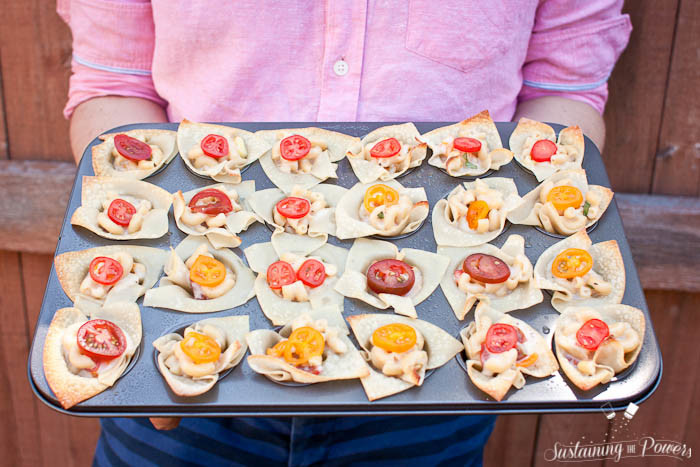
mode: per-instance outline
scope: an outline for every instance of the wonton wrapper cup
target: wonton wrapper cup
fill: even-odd
[[[174,218],[179,229],[186,234],[194,236],[205,236],[215,248],[234,248],[239,247],[242,241],[236,234],[247,229],[253,223],[261,220],[249,209],[248,199],[255,191],[255,180],[248,180],[237,185],[225,184],[215,184],[199,188],[183,193],[179,191],[172,195]],[[219,189],[235,190],[239,196],[238,204],[244,209],[237,212],[231,212],[226,215],[226,223],[224,227],[207,228],[206,232],[200,232],[185,224],[181,219],[191,199],[201,191],[212,188]]]
[[[66,308],[60,309],[55,313],[48,330],[44,344],[43,357],[44,372],[49,386],[64,409],[68,409],[75,405],[100,393],[113,385],[119,377],[123,374],[140,345],[142,336],[141,316],[139,306],[134,303],[122,303],[116,302],[93,311],[89,318],[79,308]],[[86,322],[90,319],[104,319],[112,322],[121,328],[128,337],[126,349],[113,368],[95,378],[76,375],[69,370],[64,354],[62,344],[63,334],[68,327],[74,324]]]
[[[591,309],[599,315],[606,324],[610,325],[617,322],[626,322],[637,332],[640,342],[635,350],[625,355],[620,347],[618,356],[624,363],[622,371],[631,366],[636,360],[643,344],[646,323],[643,312],[637,308],[620,304],[606,304],[593,307],[582,307],[570,306],[563,311],[555,323],[554,336],[555,349],[558,361],[567,377],[572,382],[580,389],[585,391],[591,389],[599,384],[604,384],[610,381],[615,375],[613,368],[604,365],[596,364],[596,372],[592,375],[584,375],[568,360],[564,354],[561,331],[569,323],[575,320],[575,313]]]
[[[188,168],[194,173],[201,176],[211,178],[217,182],[236,184],[241,182],[240,170],[252,163],[268,150],[269,146],[252,132],[229,126],[191,122],[184,118],[177,129],[177,144],[181,157]],[[201,140],[210,134],[226,137],[230,149],[236,146],[234,139],[237,135],[243,139],[248,154],[244,165],[238,168],[238,173],[230,174],[222,173],[223,168],[229,160],[223,161],[212,167],[204,169],[196,169],[187,155],[192,148],[201,145]]]
[[[511,178],[491,177],[480,181],[486,184],[489,188],[499,191],[502,195],[504,204],[502,208],[506,214],[502,219],[499,229],[479,234],[476,230],[465,231],[454,225],[448,221],[449,206],[447,198],[458,189],[459,185],[449,192],[448,196],[438,201],[433,208],[432,220],[434,236],[437,244],[441,246],[468,247],[484,244],[498,237],[503,231],[507,218],[508,213],[517,207],[521,200],[514,182]],[[477,180],[463,183],[464,188],[468,190],[473,188]]]
[[[71,218],[71,224],[83,227],[104,238],[115,240],[148,239],[159,238],[167,233],[169,227],[168,212],[172,203],[171,195],[165,190],[155,185],[135,179],[108,177],[96,177],[84,176],[82,180],[81,201],[81,206],[76,209]],[[98,222],[98,213],[103,212],[102,204],[108,197],[108,192],[116,193],[117,197],[127,195],[132,197],[149,201],[152,205],[152,209],[144,216],[143,223],[140,229],[134,233],[128,233],[128,227],[124,227],[125,232],[120,235],[113,234],[103,229]]]
[[[437,287],[449,264],[449,258],[419,249],[405,248],[400,251],[394,244],[385,241],[365,239],[358,239],[354,243],[349,252],[343,275],[335,286],[335,290],[347,297],[361,300],[378,309],[394,308],[395,313],[413,318],[418,317],[414,307],[429,297]],[[368,288],[366,273],[371,264],[382,259],[397,259],[405,262],[419,270],[422,283],[421,288],[415,291],[412,289],[404,296],[383,293],[377,294]]]
[[[245,337],[249,330],[249,318],[246,314],[242,316],[231,316],[205,319],[191,324],[187,327],[197,332],[203,326],[208,324],[216,327],[223,331],[226,336],[227,346],[222,352],[215,366],[215,370],[213,374],[195,378],[185,375],[180,376],[172,373],[165,364],[165,360],[172,353],[171,346],[178,345],[183,340],[186,329],[179,333],[170,333],[162,336],[154,341],[153,345],[158,352],[157,356],[158,368],[166,382],[173,392],[179,396],[188,397],[200,395],[210,390],[219,379],[220,374],[238,365],[245,355],[247,348]]]
[[[582,130],[577,126],[568,127],[561,130],[557,139],[555,131],[552,127],[544,123],[525,118],[521,118],[509,139],[509,146],[517,162],[523,167],[533,173],[539,182],[544,180],[560,170],[580,169],[584,155],[585,145]],[[577,155],[575,161],[567,163],[561,168],[554,168],[550,162],[538,163],[523,153],[525,142],[531,136],[538,140],[547,139],[556,143],[558,147],[562,145],[570,145],[576,147]]]
[[[336,224],[337,228],[336,235],[339,239],[350,239],[376,235],[388,238],[411,233],[416,231],[421,227],[429,212],[429,206],[424,188],[406,188],[394,180],[365,184],[359,183],[355,185],[339,200],[336,210]],[[383,184],[392,188],[401,194],[408,195],[414,204],[409,214],[403,223],[395,227],[388,235],[384,235],[377,229],[368,223],[361,220],[359,216],[359,211],[364,201],[365,192],[371,187],[378,184]]]
[[[607,304],[620,304],[625,292],[626,278],[623,260],[617,242],[613,240],[593,244],[584,229],[577,233],[558,242],[548,248],[542,253],[534,267],[535,280],[539,288],[554,291],[551,304],[560,313],[569,306],[589,306],[595,308]],[[585,250],[592,256],[594,263],[592,269],[602,276],[604,280],[612,284],[612,292],[606,296],[586,299],[573,297],[561,286],[557,284],[551,271],[552,264],[557,255],[569,248],[576,248]]]
[[[99,138],[105,142],[92,147],[92,160],[93,170],[96,176],[105,177],[112,177],[127,178],[139,180],[149,177],[171,162],[177,153],[176,138],[176,132],[171,130],[151,129],[137,129],[101,135]],[[113,164],[114,158],[111,151],[114,149],[114,137],[118,134],[124,134],[138,139],[145,138],[147,144],[159,147],[163,153],[164,157],[163,161],[155,167],[151,169],[123,170],[116,170]]]
[[[371,350],[371,338],[374,331],[381,326],[393,323],[402,323],[413,327],[422,334],[424,341],[424,349],[428,355],[428,361],[425,371],[438,368],[445,364],[463,349],[462,344],[442,329],[428,322],[395,315],[377,314],[364,314],[347,317],[356,339],[364,351],[362,355],[369,359],[368,355]],[[369,401],[372,401],[407,390],[415,385],[396,377],[388,376],[373,368],[371,363],[367,363],[370,368],[370,375],[360,379]],[[424,371],[418,386],[423,385]]]
[[[497,401],[501,401],[512,385],[518,389],[522,388],[525,383],[524,374],[540,378],[544,378],[552,375],[557,372],[559,366],[549,344],[546,339],[527,323],[510,315],[496,310],[485,304],[480,304],[475,311],[475,321],[461,331],[460,335],[468,358],[466,362],[467,373],[474,385]],[[513,325],[520,329],[528,341],[535,339],[537,359],[531,366],[511,368],[506,371],[495,376],[488,376],[483,373],[479,353],[483,341],[479,343],[478,348],[471,349],[467,338],[472,335],[481,333],[485,334],[489,327],[496,323],[503,323]]]
[[[521,203],[514,210],[509,213],[508,219],[512,224],[532,225],[546,230],[535,210],[535,205],[540,202],[540,195],[543,183],[550,181],[555,184],[561,180],[569,178],[573,182],[569,186],[573,186],[580,190],[583,196],[585,203],[586,192],[591,191],[595,192],[600,196],[601,200],[599,207],[600,213],[593,219],[589,219],[583,228],[589,228],[599,220],[605,212],[611,201],[614,193],[609,188],[596,185],[589,185],[587,181],[586,174],[584,169],[576,169],[557,172],[552,175],[531,191],[521,198]],[[561,222],[562,216],[558,215],[554,222],[551,222],[553,226]],[[557,231],[549,233],[567,236]],[[567,235],[575,234],[578,230],[572,231]]]
[[[260,164],[268,178],[280,189],[289,194],[294,186],[299,186],[305,189],[313,187],[329,178],[336,178],[337,162],[343,159],[351,146],[359,142],[359,138],[341,133],[313,127],[307,128],[296,128],[272,130],[260,130],[254,134],[266,142],[268,149],[260,159]],[[272,158],[272,146],[279,145],[280,141],[276,138],[279,132],[300,135],[312,141],[324,141],[327,146],[326,154],[322,154],[316,160],[310,173],[303,173],[293,174],[284,172],[278,168]]]
[[[341,294],[335,291],[333,287],[344,269],[348,252],[343,248],[329,244],[325,244],[319,247],[317,243],[311,242],[297,242],[305,237],[287,234],[282,234],[281,239],[289,238],[289,241],[282,240],[278,243],[267,242],[254,244],[244,250],[245,255],[252,270],[258,274],[254,286],[256,295],[261,308],[266,317],[275,325],[285,325],[301,314],[318,308],[337,307],[342,311],[344,298]],[[282,298],[272,291],[267,282],[267,270],[269,265],[277,261],[286,252],[294,253],[301,256],[312,257],[318,257],[323,262],[335,265],[338,271],[335,277],[327,277],[322,285],[308,290],[309,301],[301,302],[295,302]]]
[[[533,275],[527,283],[518,283],[517,287],[504,296],[500,297],[490,294],[473,294],[462,292],[454,281],[454,271],[462,266],[465,259],[471,254],[480,253],[491,255],[501,259],[509,266],[515,256],[521,254],[525,255],[524,238],[519,235],[510,235],[501,248],[488,244],[465,248],[438,246],[437,250],[438,254],[449,258],[450,262],[444,274],[440,284],[443,292],[458,319],[463,320],[476,301],[488,303],[490,307],[499,312],[508,312],[520,309],[525,309],[543,301],[542,291],[537,287]]]
[[[185,289],[169,280],[165,274],[160,280],[159,286],[147,291],[143,302],[144,306],[170,309],[190,313],[203,313],[228,310],[244,304],[254,296],[253,287],[254,275],[237,255],[227,248],[219,249],[214,248],[205,237],[187,236],[169,255],[176,254],[184,262],[192,255],[201,244],[206,244],[209,252],[219,261],[236,274],[235,283],[233,288],[220,297],[212,299],[197,300]],[[168,261],[172,260],[171,256]]]
[[[427,144],[422,142],[418,139],[420,134],[414,124],[410,122],[408,123],[386,126],[375,129],[354,145],[348,149],[347,157],[355,174],[361,183],[368,184],[378,180],[385,182],[396,178],[413,168],[420,166],[427,154]],[[403,145],[414,146],[409,150],[410,163],[406,169],[392,174],[373,160],[365,160],[361,150],[372,141],[376,143],[389,138],[395,138]]]
[[[464,136],[479,139],[487,143],[489,150],[489,165],[483,168],[471,169],[465,168],[462,173],[451,175],[456,177],[467,176],[481,176],[492,170],[496,170],[512,161],[514,153],[504,148],[497,128],[488,111],[486,110],[480,113],[453,125],[437,128],[420,136],[419,139],[427,143],[433,154],[427,163],[446,171],[446,161],[442,161],[436,150],[446,138],[455,138]]]

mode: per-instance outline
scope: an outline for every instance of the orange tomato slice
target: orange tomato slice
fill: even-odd
[[[286,362],[296,366],[306,364],[310,358],[322,355],[325,347],[325,341],[322,334],[312,327],[300,327],[291,333],[288,339],[279,342],[273,347],[266,350],[267,355],[283,358]]]
[[[556,186],[550,190],[546,198],[547,202],[551,202],[560,215],[563,214],[566,209],[570,207],[576,208],[580,207],[583,202],[583,196],[580,190],[575,187],[569,186]]]
[[[203,255],[197,257],[190,271],[190,280],[202,286],[211,287],[215,287],[222,283],[226,275],[226,270],[224,264],[213,258]]]
[[[284,340],[280,341],[271,348],[266,349],[266,354],[270,356],[281,357],[283,357],[287,344],[288,340]]]
[[[377,346],[388,352],[392,352],[401,353],[410,350],[416,343],[417,337],[415,329],[408,325],[401,323],[393,323],[377,328],[372,335],[372,343]]]
[[[471,229],[475,230],[478,226],[478,220],[486,218],[490,212],[490,208],[486,202],[482,200],[477,200],[470,203],[468,208],[467,217],[468,224]]]
[[[565,250],[556,257],[552,265],[552,272],[555,277],[569,279],[585,275],[593,267],[593,260],[591,256],[587,251],[581,249],[571,248]]]
[[[215,339],[205,334],[191,331],[186,334],[184,338],[180,343],[182,351],[197,364],[209,363],[216,362],[219,358],[221,354],[221,348]]]
[[[538,353],[534,353],[520,361],[516,362],[516,365],[520,367],[528,367],[532,365],[536,362],[538,358]]]
[[[312,327],[300,327],[291,333],[288,340],[293,343],[301,342],[309,346],[309,357],[322,355],[325,345],[325,341],[322,334]]]
[[[383,184],[376,184],[366,190],[364,198],[364,205],[366,210],[371,213],[375,208],[383,205],[390,206],[398,203],[399,195],[397,191],[390,187]]]

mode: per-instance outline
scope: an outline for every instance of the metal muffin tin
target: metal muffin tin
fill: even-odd
[[[63,291],[53,268],[48,281],[28,362],[29,379],[36,396],[54,410],[82,416],[235,416],[439,414],[579,412],[598,411],[603,404],[610,403],[615,410],[622,410],[631,402],[639,403],[649,397],[661,380],[662,360],[648,310],[614,198],[591,235],[594,243],[617,239],[624,261],[627,281],[623,303],[643,310],[647,321],[642,350],[633,369],[610,383],[585,392],[578,389],[560,372],[545,379],[527,377],[527,383],[522,390],[511,389],[502,402],[496,402],[474,386],[456,359],[452,359],[428,378],[423,385],[371,403],[367,399],[359,380],[339,381],[296,387],[279,385],[252,371],[245,359],[207,393],[189,399],[172,393],[154,364],[153,341],[168,331],[204,318],[249,314],[251,329],[273,328],[254,299],[235,309],[199,315],[143,306],[140,298],[143,327],[141,354],[131,369],[110,389],[67,410],[61,408],[48,385],[43,372],[42,355],[47,331],[55,310],[73,305]],[[426,159],[419,168],[398,180],[404,186],[425,188],[431,208],[429,217],[415,234],[392,241],[400,248],[411,247],[436,252],[431,222],[432,209],[437,201],[464,179],[454,178],[428,164]],[[117,243],[70,224],[70,216],[80,204],[82,176],[93,175],[90,148],[101,141],[94,139],[80,162],[55,254]],[[418,318],[437,324],[458,339],[458,331],[473,319],[473,309],[462,322],[458,321],[439,287],[429,298],[417,306]],[[162,172],[145,180],[172,192],[185,191],[215,183],[193,175],[178,155]],[[233,123],[229,125],[252,131],[270,129],[315,126],[360,137],[385,123]],[[510,234],[521,234],[526,240],[526,254],[533,264],[546,248],[560,241],[529,226],[513,225],[491,243],[500,247]],[[536,306],[511,313],[551,338],[557,313],[550,305],[551,295],[544,293],[544,301]],[[594,144],[586,137],[584,166],[590,183],[610,186],[602,159]],[[488,176],[513,178],[521,196],[537,186],[537,180],[513,162]],[[185,236],[176,226],[171,214],[169,232],[160,239],[123,242],[167,249],[178,244]],[[263,224],[257,223],[241,234],[243,248],[255,243],[269,241],[271,233]],[[257,162],[243,173],[244,180],[256,180],[256,190],[274,187]],[[339,165],[337,184],[349,188],[359,181],[345,158]],[[358,300],[345,298],[344,314],[383,313]],[[177,129],[177,124],[140,124],[120,127],[110,132],[142,128]],[[507,143],[516,123],[496,123],[503,142]],[[423,133],[448,123],[416,123],[418,130]],[[353,243],[330,237],[328,242],[349,249]],[[241,248],[232,250],[245,260]],[[558,131],[562,125],[552,125]]]

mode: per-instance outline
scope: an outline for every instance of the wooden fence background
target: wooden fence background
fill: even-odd
[[[636,437],[648,434],[686,442],[700,450],[700,352],[696,349],[700,328],[700,197],[700,3],[696,0],[634,0],[625,7],[635,25],[630,44],[618,64],[609,83],[611,96],[605,116],[608,136],[604,156],[640,272],[664,359],[664,378],[658,390],[642,407],[625,434]],[[61,115],[67,92],[71,52],[70,32],[55,13],[55,2],[0,0],[3,21],[0,30],[0,241],[0,283],[4,292],[0,296],[0,445],[3,465],[88,466],[98,434],[98,421],[61,415],[45,407],[29,390],[26,369],[27,355],[49,270],[58,229],[74,172],[68,138],[68,125]],[[587,415],[534,415],[501,417],[486,450],[486,465],[546,465],[543,453],[556,442],[567,443],[581,439],[601,441],[610,438],[608,421],[599,413]],[[622,462],[637,465],[669,465],[669,457]],[[17,213],[34,212],[34,222],[23,223]],[[48,210],[40,199],[54,200],[57,208]]]

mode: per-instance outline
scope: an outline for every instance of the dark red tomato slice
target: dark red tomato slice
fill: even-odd
[[[293,284],[297,279],[294,269],[290,264],[284,261],[277,261],[269,266],[267,270],[267,281],[271,289],[281,289],[283,286]]]
[[[77,343],[81,351],[90,357],[95,358],[99,360],[116,358],[122,355],[126,349],[127,343],[125,334],[117,325],[109,321],[101,319],[93,319],[83,324],[79,329],[77,335]]]
[[[322,263],[314,259],[308,259],[302,264],[297,273],[297,278],[303,282],[306,285],[312,288],[322,285],[326,277],[325,268]]]
[[[217,215],[221,213],[225,214],[233,211],[231,200],[225,193],[217,189],[212,188],[203,190],[195,194],[189,202],[188,207],[194,212],[202,213],[210,215]]]
[[[370,153],[371,156],[377,158],[384,158],[391,157],[399,153],[401,146],[398,140],[394,138],[388,138],[377,143],[371,148]]]
[[[311,146],[310,140],[300,135],[293,135],[283,139],[280,143],[280,149],[281,157],[285,159],[285,160],[294,161],[301,159],[309,153]]]
[[[111,202],[109,208],[108,206],[107,214],[110,219],[117,224],[123,226],[128,226],[132,217],[136,212],[136,208],[130,203],[122,199],[117,198]]]
[[[227,139],[221,135],[209,134],[201,141],[200,146],[205,155],[216,159],[221,158],[229,154],[229,147]]]
[[[370,289],[376,293],[385,293],[402,296],[409,292],[415,283],[415,275],[411,266],[402,261],[393,259],[385,259],[374,263],[368,269],[367,274],[367,284]]]
[[[105,285],[112,285],[120,280],[124,272],[122,265],[117,261],[111,258],[102,256],[98,256],[92,260],[89,266],[89,273],[92,279],[96,282]]]
[[[531,156],[534,161],[539,162],[543,162],[550,161],[551,157],[557,152],[557,146],[553,141],[549,140],[538,140],[533,146],[531,150]]]
[[[487,350],[491,353],[502,353],[516,347],[518,340],[517,328],[511,325],[503,323],[495,323],[488,329],[484,343]]]
[[[609,335],[609,329],[607,325],[604,321],[597,319],[590,319],[583,324],[576,334],[577,342],[584,348],[588,350],[596,350],[600,345]]]
[[[151,158],[152,150],[149,145],[137,139],[124,134],[117,134],[114,138],[114,145],[120,155],[130,160],[135,161],[147,160]]]
[[[463,270],[469,274],[475,280],[486,283],[501,283],[507,280],[510,275],[510,270],[507,264],[499,258],[487,254],[475,253],[467,257],[464,261],[463,266]]]
[[[279,214],[287,218],[294,219],[298,219],[307,215],[310,211],[310,202],[304,198],[294,197],[288,197],[279,201],[276,205],[276,209]]]
[[[453,144],[454,148],[460,151],[468,153],[474,153],[480,151],[482,144],[478,139],[467,137],[459,137],[454,139]]]

